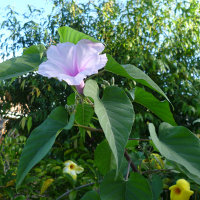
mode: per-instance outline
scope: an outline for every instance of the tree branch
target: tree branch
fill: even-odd
[[[132,169],[134,172],[138,172],[137,168],[136,167],[132,161],[126,149],[125,150],[124,155],[127,161],[130,162],[130,165]]]
[[[64,197],[65,196],[69,195],[72,191],[81,189],[82,188],[90,186],[96,184],[94,183],[90,183],[80,186],[77,187],[71,190],[68,190],[68,191],[64,193],[55,200],[58,200]]]

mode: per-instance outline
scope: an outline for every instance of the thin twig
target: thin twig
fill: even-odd
[[[130,138],[127,140],[132,140],[145,141],[151,141],[151,139],[146,139],[134,138]]]
[[[155,170],[148,170],[141,173],[143,174],[148,173],[149,174],[154,173],[165,172],[169,172],[173,169],[159,169]]]
[[[94,103],[88,98],[86,98],[87,102],[93,107],[94,107]]]
[[[130,162],[130,165],[132,169],[134,172],[138,172],[137,168],[136,167],[132,161],[126,149],[125,150],[124,155],[127,161]]]
[[[83,125],[77,124],[73,125],[79,127],[80,127],[93,132],[102,132],[103,134],[103,130],[102,129],[98,129],[89,127]]]
[[[127,172],[125,180],[128,180],[130,169],[130,164],[131,162],[129,160],[128,165]]]
[[[68,191],[64,193],[55,200],[58,200],[65,196],[69,195],[72,191],[81,189],[82,188],[90,186],[96,184],[94,183],[90,183],[80,186],[77,187],[71,190],[68,190]]]

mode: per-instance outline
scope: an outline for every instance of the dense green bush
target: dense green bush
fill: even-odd
[[[200,43],[199,36],[199,11],[200,5],[198,1],[176,3],[176,0],[143,0],[137,1],[127,0],[124,5],[112,0],[106,2],[102,1],[97,4],[89,2],[85,4],[77,4],[73,1],[68,3],[63,0],[54,0],[51,14],[46,18],[42,18],[36,23],[34,18],[40,18],[42,11],[29,7],[29,12],[24,15],[26,22],[21,22],[17,13],[10,8],[6,10],[9,19],[2,22],[1,29],[7,29],[10,35],[5,39],[0,35],[1,47],[4,51],[0,54],[3,59],[10,55],[15,56],[19,52],[33,45],[43,44],[47,49],[51,44],[59,43],[58,27],[69,26],[93,37],[102,42],[106,45],[105,53],[110,54],[121,64],[132,64],[141,69],[153,79],[165,93],[172,103],[171,109],[177,124],[187,127],[196,134],[200,134],[199,123],[193,122],[200,118],[200,83],[199,50]],[[0,90],[0,116],[6,118],[12,118],[7,115],[12,106],[20,105],[22,113],[19,117],[15,112],[15,119],[10,119],[6,126],[9,134],[2,136],[1,157],[1,176],[0,180],[3,198],[14,199],[19,195],[23,195],[31,199],[54,199],[74,186],[72,180],[62,174],[63,162],[67,160],[76,160],[86,170],[84,175],[80,175],[76,185],[83,185],[89,182],[98,185],[104,174],[94,159],[94,152],[97,146],[104,138],[100,132],[91,132],[92,128],[100,128],[96,116],[92,114],[88,124],[82,124],[90,127],[85,131],[81,127],[74,127],[65,134],[59,135],[52,149],[45,158],[31,170],[16,194],[14,187],[16,175],[16,169],[23,144],[32,130],[43,122],[54,108],[61,105],[73,112],[73,89],[58,80],[45,78],[33,72],[31,72],[18,78],[14,78],[1,81]],[[155,178],[151,171],[158,170],[155,163],[151,161],[153,152],[158,152],[152,142],[130,140],[127,147],[132,159],[149,180],[157,179],[157,183],[163,184],[167,189],[177,179],[183,177],[183,173],[176,174],[170,173],[168,160],[163,158],[165,164],[164,171],[158,171],[160,176]],[[146,106],[140,102],[134,101],[135,119],[131,135],[135,138],[149,138],[148,123],[153,123],[157,128],[162,120]],[[128,95],[134,90],[136,86],[144,88],[140,83],[103,71],[92,77],[104,88],[111,84],[125,89]],[[70,200],[81,198],[85,192],[95,187],[90,186],[79,191],[73,190],[69,196]],[[43,183],[51,178],[53,182],[44,194],[39,194]],[[163,96],[145,87],[145,92],[150,92],[159,99],[163,101]],[[196,191],[194,198],[199,198],[199,191],[196,184],[192,184],[192,189]],[[76,99],[77,109],[84,110],[80,105],[84,105],[81,99]],[[167,199],[169,194],[168,190],[163,190],[161,195],[163,199]],[[80,122],[77,115],[75,121],[77,126]],[[23,138],[23,141],[18,142],[19,138]],[[102,96],[103,90],[99,90]],[[10,140],[9,146],[7,140]]]

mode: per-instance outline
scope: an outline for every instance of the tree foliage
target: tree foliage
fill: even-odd
[[[3,187],[2,195],[6,198],[14,198],[22,194],[29,198],[50,198],[54,199],[66,191],[66,188],[75,188],[75,184],[81,185],[91,182],[100,187],[100,193],[89,191],[95,188],[91,185],[79,191],[71,189],[68,195],[70,200],[77,199],[111,199],[110,195],[115,199],[129,199],[134,195],[150,199],[162,198],[167,200],[168,192],[159,190],[155,185],[163,182],[164,187],[168,187],[175,179],[188,176],[196,193],[194,198],[199,198],[199,191],[194,184],[199,184],[198,163],[199,150],[194,150],[199,145],[199,141],[188,129],[199,136],[200,102],[200,81],[199,52],[200,41],[199,14],[200,5],[198,0],[176,2],[176,0],[128,0],[123,4],[113,0],[78,4],[74,1],[52,0],[53,6],[51,13],[45,18],[40,16],[43,11],[30,6],[28,12],[23,15],[24,21],[20,21],[20,15],[11,8],[7,8],[7,19],[1,23],[1,29],[8,32],[7,36],[0,35],[1,47],[1,58],[5,59],[9,56],[19,56],[18,52],[22,52],[24,56],[14,58],[6,63],[0,63],[0,80],[6,79],[0,82],[0,116],[4,118],[10,118],[6,125],[7,135],[2,137],[2,152],[0,156],[1,161],[0,168],[1,172],[0,183]],[[46,49],[52,44],[66,41],[74,43],[88,36],[105,44],[105,52],[108,58],[108,62],[104,70],[93,76],[93,80],[87,80],[84,95],[90,97],[89,101],[74,93],[74,89],[57,80],[44,78],[34,72],[39,64],[46,59]],[[68,159],[76,160],[87,170],[76,183],[62,173],[63,161]],[[67,110],[69,114],[76,112],[74,126],[68,130],[67,123],[62,124],[62,120],[56,114],[54,123],[47,123],[51,118],[51,111],[56,110],[58,106],[62,106],[63,112]],[[37,144],[37,133],[41,133],[41,140],[45,138],[45,122],[51,135],[56,123],[61,124],[62,133],[58,137],[57,128],[53,135],[53,142],[47,144],[54,147],[43,150],[43,145]],[[174,138],[184,138],[187,132],[186,142],[195,141],[195,146],[190,148],[191,152],[181,152],[176,148],[177,143],[173,144]],[[128,163],[122,155],[125,148],[141,174],[132,173],[126,182],[123,177],[127,176]],[[19,155],[26,139],[31,134],[21,158],[18,174],[17,183],[19,186],[27,173],[28,173],[17,194],[13,188],[17,170],[16,165],[19,161]],[[39,156],[31,152],[37,161],[33,161],[30,157],[30,162],[25,158],[32,142],[42,150],[43,154]],[[13,72],[16,63],[20,63],[17,72],[22,69],[21,77],[10,76],[9,70]],[[36,62],[31,63],[32,68],[25,66],[27,57],[36,55]],[[139,142],[128,138],[148,138],[151,134],[152,142]],[[10,109],[19,105],[21,113],[15,112],[10,115]],[[50,193],[45,195],[37,193],[42,188],[46,188]],[[9,77],[5,77],[1,70],[8,66]],[[156,158],[152,156],[152,152],[159,152],[165,157]],[[160,169],[161,165],[161,172],[157,178],[151,171]],[[17,147],[16,156],[12,152],[9,145]],[[190,154],[195,152],[196,158],[192,160],[187,158]],[[159,136],[155,135],[161,121],[167,122],[160,125]],[[178,159],[173,154],[168,152],[179,152]],[[171,173],[172,168],[177,170],[181,173]],[[164,140],[167,150],[161,147]],[[23,138],[22,144],[17,142],[19,138]],[[57,29],[64,26],[68,26],[74,29],[67,28]],[[146,185],[146,189],[142,188],[140,184]],[[22,64],[29,70],[21,68]],[[68,117],[67,121],[71,122],[72,118]],[[30,172],[28,171],[37,163],[38,163]],[[191,169],[190,165],[194,160],[194,164]],[[24,165],[32,163],[30,167]],[[16,162],[12,167],[14,158]],[[116,123],[119,118],[121,123]],[[164,135],[169,134],[169,139]],[[112,184],[112,189],[107,186]],[[156,129],[150,123],[154,123]],[[125,103],[127,107],[122,107]],[[24,167],[29,170],[24,171]],[[101,156],[105,154],[106,158]],[[104,141],[105,137],[108,142]]]

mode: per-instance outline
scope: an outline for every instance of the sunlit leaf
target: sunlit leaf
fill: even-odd
[[[108,61],[105,67],[106,70],[113,73],[130,79],[135,80],[135,81],[140,83],[156,91],[166,98],[169,101],[168,97],[165,94],[160,88],[151,78],[138,68],[133,65],[127,64],[129,65],[121,65],[115,61],[115,59],[111,56],[107,54],[108,60]]]
[[[103,130],[107,140],[114,155],[117,166],[117,171],[118,171],[122,163],[124,152],[125,147],[128,140],[129,134],[130,134],[134,119],[134,112],[133,107],[130,101],[125,92],[121,89],[117,87],[107,87],[104,91],[102,99],[99,98],[99,89],[96,81],[92,80],[88,80],[85,85],[84,91],[84,95],[93,98],[94,102],[94,107],[96,115],[98,116],[99,122]]]
[[[153,124],[149,124],[149,129],[151,137],[154,143],[162,155],[166,157],[167,159],[172,161],[182,166],[193,175],[200,178],[200,140],[191,132],[186,128],[181,126],[172,126],[169,124],[164,122],[160,125],[159,130],[157,136],[155,128]]]
[[[154,113],[156,115],[165,122],[167,122],[171,124],[172,125],[176,125],[176,123],[171,112],[169,104],[166,100],[164,101],[160,101],[150,93],[141,88],[137,87],[136,86],[134,93],[134,101],[144,106]]]
[[[75,44],[79,42],[77,41],[83,40],[81,39],[86,39],[90,40],[94,42],[99,42],[99,41],[87,35],[69,27],[60,27],[58,30],[58,31],[60,38],[60,42],[62,43],[66,42],[70,42]]]
[[[53,110],[45,121],[39,126],[32,131],[30,136],[27,141],[22,153],[19,164],[17,174],[16,187],[18,188],[26,175],[31,169],[34,165],[38,163],[49,151],[53,145],[57,136],[66,125],[68,122],[68,115],[66,110],[62,107],[58,107]]]

